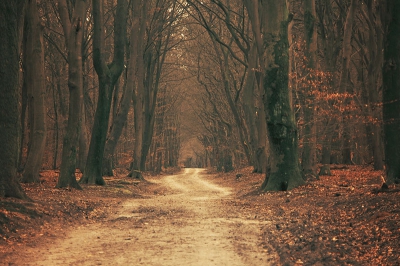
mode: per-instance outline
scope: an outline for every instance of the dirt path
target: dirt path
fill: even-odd
[[[238,209],[229,206],[230,190],[216,185],[207,180],[201,173],[201,169],[186,169],[183,174],[164,177],[160,179],[151,180],[167,187],[167,193],[144,199],[131,199],[123,202],[122,207],[118,209],[103,222],[85,225],[69,232],[66,236],[36,247],[27,247],[26,254],[37,254],[35,259],[20,254],[10,265],[184,265],[267,265],[272,258],[258,244],[258,238],[263,225],[260,221],[242,216]]]

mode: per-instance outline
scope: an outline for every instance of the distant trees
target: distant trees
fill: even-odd
[[[223,87],[225,102],[231,112],[231,116],[238,130],[238,134],[249,163],[253,165],[256,172],[267,172],[267,178],[264,186],[265,190],[278,190],[296,187],[303,182],[302,176],[299,166],[297,150],[297,131],[295,123],[290,90],[288,86],[289,62],[288,28],[291,18],[286,7],[279,4],[267,3],[262,4],[257,1],[245,1],[245,6],[239,2],[230,3],[221,1],[211,1],[215,6],[207,5],[200,1],[188,1],[190,5],[189,9],[195,11],[194,15],[196,20],[204,27],[210,37],[210,44],[214,49],[215,65],[220,72],[218,76],[213,73],[209,73],[199,68],[202,78],[197,78],[199,83],[206,90],[211,106],[212,113],[206,116],[206,126],[213,137],[203,138],[203,143],[212,146],[218,157],[216,164],[218,170],[224,163],[218,162],[226,160],[225,150],[221,150],[221,144],[226,147],[230,146],[225,139],[232,134],[230,123],[223,110],[217,107],[213,98],[218,86]],[[250,23],[251,28],[245,27],[246,23]],[[226,132],[220,135],[216,132]]]
[[[380,19],[380,11],[383,1],[367,1],[362,4],[354,2],[317,0],[316,10],[317,9],[319,50],[321,55],[320,60],[320,70],[325,73],[327,88],[328,101],[324,100],[323,111],[330,115],[323,117],[323,123],[319,123],[317,118],[318,132],[322,132],[324,138],[318,141],[322,147],[322,164],[320,174],[330,174],[329,167],[330,163],[373,164],[376,170],[383,168],[383,153],[381,129],[382,125],[382,77],[381,72],[383,56],[382,41],[382,25]]]
[[[205,116],[211,119],[227,128],[222,130],[207,131],[215,136],[202,136],[203,142],[207,139],[214,139],[219,141],[208,142],[206,153],[213,151],[214,157],[218,157],[217,164],[222,165],[226,155],[235,158],[239,161],[243,161],[242,156],[244,154],[248,164],[253,166],[255,172],[266,172],[266,125],[264,109],[262,102],[263,87],[262,79],[260,75],[260,63],[262,56],[258,51],[256,40],[252,37],[253,33],[249,23],[249,19],[246,13],[246,8],[241,1],[228,2],[222,1],[212,1],[208,3],[200,1],[189,1],[188,11],[209,36],[209,44],[205,44],[206,40],[199,40],[200,45],[211,46],[213,50],[208,49],[205,55],[197,56],[198,62],[197,82],[200,83],[200,87],[205,89],[208,101],[215,101],[217,96],[219,104],[208,103],[211,107],[210,114]],[[226,140],[227,134],[223,132],[229,132],[230,141],[236,138],[240,145],[232,145]],[[213,65],[220,73],[208,70],[206,65]],[[222,145],[228,148],[224,152],[220,151]],[[258,8],[254,7],[255,12],[258,12]],[[228,109],[231,114],[227,114]],[[219,145],[215,146],[213,142]]]
[[[128,71],[129,78],[133,81],[133,86],[134,90],[133,95],[134,119],[135,136],[132,162],[131,167],[131,176],[136,177],[141,177],[140,172],[146,170],[146,162],[153,139],[154,133],[158,95],[162,80],[167,56],[171,49],[179,43],[180,38],[175,37],[174,31],[176,30],[183,10],[177,8],[177,1],[164,0],[162,1],[133,1],[133,18],[135,25],[132,29],[132,34],[137,37],[131,48],[131,57],[134,59],[132,67]]]
[[[395,1],[372,1],[318,0],[288,1],[232,0],[189,1],[63,0],[53,1],[31,0],[25,5],[20,1],[0,4],[10,21],[2,19],[2,52],[11,64],[3,65],[2,77],[8,77],[3,86],[2,108],[6,115],[2,115],[2,135],[13,134],[4,145],[4,150],[17,149],[2,159],[2,165],[9,165],[9,181],[2,183],[3,194],[23,197],[17,184],[13,160],[15,155],[23,182],[39,182],[39,170],[43,168],[61,169],[57,187],[79,187],[76,178],[77,168],[84,174],[80,183],[104,184],[103,175],[113,175],[113,169],[118,166],[129,168],[132,176],[141,178],[141,171],[159,171],[185,162],[187,166],[214,167],[219,171],[228,171],[250,164],[255,172],[266,174],[264,190],[290,189],[319,174],[330,174],[331,163],[370,164],[376,169],[386,168],[389,183],[395,182],[398,175],[396,141],[398,110],[396,89],[398,40],[395,33],[398,29]],[[20,85],[18,72],[25,74]],[[10,12],[18,6],[18,13]]]
[[[291,43],[289,53],[289,93],[293,92],[289,102],[294,105],[295,121],[299,130],[299,152],[304,178],[316,178],[318,162],[322,163],[319,174],[330,174],[330,163],[373,164],[375,169],[383,169],[383,156],[381,131],[382,125],[382,77],[378,69],[382,68],[382,26],[380,20],[381,1],[366,1],[364,5],[354,1],[334,1],[317,0],[302,2],[290,1],[289,12],[292,17],[292,34],[287,35]],[[271,143],[257,143],[257,132],[263,136],[260,120],[251,120],[250,116],[257,119],[264,116],[256,100],[262,98],[267,101],[269,97],[256,88],[269,80],[264,74],[271,52],[265,49],[268,45],[264,30],[266,25],[270,24],[276,14],[265,15],[263,7],[267,2],[250,1],[188,1],[187,9],[194,19],[209,35],[209,41],[202,39],[198,44],[214,47],[216,43],[220,48],[208,52],[213,54],[210,60],[203,51],[198,58],[197,86],[205,90],[205,97],[216,103],[216,109],[211,102],[203,101],[207,107],[198,112],[207,118],[205,125],[208,133],[202,134],[201,140],[204,145],[203,157],[214,152],[220,158],[219,146],[225,142],[226,135],[209,129],[214,120],[229,128],[232,122],[239,129],[233,131],[233,138],[243,145],[229,145],[238,148],[233,154],[246,154],[247,161],[258,171],[257,156],[260,147],[268,147]],[[210,74],[204,69],[204,65],[211,66],[221,71],[221,75]],[[203,36],[197,28],[194,33]],[[224,97],[220,92],[222,88],[226,92]],[[228,106],[231,114],[224,112]],[[224,64],[217,62],[220,57]],[[219,169],[218,162],[213,163]]]

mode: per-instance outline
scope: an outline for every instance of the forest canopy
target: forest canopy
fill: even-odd
[[[400,134],[400,67],[400,2],[393,0],[338,0],[268,1],[250,0],[131,0],[17,0],[0,3],[1,70],[0,75],[1,98],[0,107],[0,160],[4,173],[0,178],[0,196],[27,198],[18,182],[40,182],[40,170],[59,169],[57,187],[81,188],[81,184],[105,185],[104,176],[112,176],[116,168],[128,168],[132,178],[143,179],[143,171],[159,173],[169,168],[189,167],[210,168],[226,172],[249,166],[266,177],[261,189],[265,191],[290,190],[322,175],[330,175],[331,164],[372,165],[375,170],[385,170],[384,184],[398,183],[400,175]],[[83,174],[77,179],[77,171]]]

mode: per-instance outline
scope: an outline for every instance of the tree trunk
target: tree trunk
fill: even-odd
[[[381,127],[378,121],[381,121],[382,110],[379,106],[379,101],[380,103],[378,80],[381,74],[380,70],[382,67],[383,51],[382,31],[379,14],[375,14],[373,10],[373,1],[367,1],[368,9],[368,30],[369,36],[367,45],[369,54],[367,85],[367,110],[370,118],[367,122],[367,126],[368,142],[371,147],[373,157],[374,169],[377,170],[383,170],[384,168],[382,133]]]
[[[344,27],[343,39],[342,60],[342,67],[339,84],[339,93],[344,95],[344,99],[342,102],[343,106],[347,106],[349,103],[349,98],[343,94],[348,93],[350,92],[349,72],[352,50],[351,41],[353,29],[354,20],[354,16],[357,5],[358,0],[351,0],[350,6],[347,15]],[[342,145],[341,149],[342,151],[342,162],[345,164],[352,164],[351,155],[351,143],[352,143],[350,130],[349,119],[349,112],[345,111],[342,115],[342,124],[343,128]]]
[[[269,145],[268,143],[267,132],[266,118],[264,106],[263,101],[263,97],[260,92],[264,89],[259,85],[263,86],[262,83],[258,83],[259,90],[258,96],[257,103],[258,110],[255,116],[257,127],[257,131],[258,141],[256,153],[256,159],[259,166],[258,173],[267,173],[268,158],[267,153],[267,149]]]
[[[19,149],[18,172],[23,172],[25,166],[25,162],[23,162],[24,154],[24,147],[26,136],[28,132],[29,131],[27,126],[26,119],[28,103],[28,99],[26,81],[26,77],[24,77],[21,92],[21,113],[20,117],[21,129],[21,133]],[[23,59],[23,61],[27,61],[25,60]],[[25,52],[24,55],[26,54]]]
[[[304,183],[299,164],[298,155],[297,133],[291,101],[291,92],[288,86],[289,62],[289,47],[288,36],[289,24],[291,20],[285,1],[279,1],[269,0],[265,6],[266,16],[268,20],[266,24],[267,52],[267,62],[265,80],[264,86],[266,98],[264,102],[267,116],[268,139],[270,147],[269,151],[268,170],[266,178],[262,186],[263,191],[279,191],[292,189]]]
[[[254,170],[253,171],[258,173],[258,172],[262,171],[261,162],[257,160],[256,152],[258,143],[257,129],[256,122],[256,106],[254,94],[254,91],[256,87],[255,72],[257,68],[257,49],[255,44],[253,44],[249,52],[248,57],[248,71],[244,86],[243,87],[243,107],[244,115],[246,123],[248,136],[248,140],[250,147],[251,154],[251,159],[249,163],[253,166]],[[227,92],[230,96],[230,90],[228,86]]]
[[[15,0],[13,1],[0,1],[0,73],[0,91],[1,95],[0,100],[0,164],[2,168],[0,176],[0,197],[14,197],[24,199],[28,198],[17,181],[17,170],[20,132],[19,117],[19,54],[20,40],[19,36],[20,30],[23,25],[23,17],[25,2],[24,0]]]
[[[326,175],[330,176],[331,175],[330,166],[331,147],[331,141],[327,141],[323,143],[322,150],[322,157],[321,164],[322,162],[322,167],[320,168],[319,175]]]
[[[135,63],[131,65],[128,71],[128,80],[130,79],[134,80],[134,92],[133,96],[134,118],[134,127],[135,135],[133,157],[133,161],[131,165],[131,171],[130,176],[141,179],[142,178],[141,171],[145,170],[141,168],[141,158],[142,154],[145,119],[144,94],[144,83],[145,77],[144,70],[145,66],[143,57],[144,55],[144,42],[147,8],[147,4],[137,0],[133,0],[133,13],[132,34],[136,37],[136,41],[131,46],[131,51],[130,53]]]
[[[52,164],[53,168],[53,170],[57,169],[58,152],[59,142],[59,112],[57,103],[56,90],[56,89],[53,82],[52,91],[52,95],[54,115],[54,129],[53,127],[54,133],[54,143],[53,160]],[[57,82],[56,86],[60,85],[59,84],[59,80],[57,77]],[[54,83],[54,73],[52,77]]]
[[[93,57],[94,67],[98,76],[99,92],[91,139],[84,173],[80,182],[85,183],[103,185],[105,184],[102,174],[102,167],[106,138],[108,130],[110,110],[114,86],[123,71],[124,65],[124,57],[126,38],[127,8],[127,0],[117,0],[116,15],[114,19],[114,57],[111,64],[107,64],[105,60],[103,18],[103,2],[100,0],[93,0],[92,10],[94,23],[93,36]]]
[[[310,87],[305,89],[305,95],[307,98],[304,105],[304,125],[302,161],[302,170],[307,179],[314,179],[316,176],[316,127],[314,115],[314,103],[315,97],[313,97],[312,92],[315,88]],[[305,55],[307,62],[307,71],[312,74],[316,68],[317,38],[317,32],[315,23],[316,19],[315,0],[305,0],[303,4],[304,6],[304,37],[306,44],[305,51]],[[311,75],[308,75],[310,80],[312,79]]]
[[[92,124],[93,119],[91,119],[91,114],[90,110],[91,104],[90,96],[88,94],[88,89],[89,83],[88,85],[89,77],[84,76],[83,79],[82,93],[83,95],[81,114],[81,126],[79,142],[78,164],[77,166],[83,174],[85,172],[85,168],[88,154],[89,144],[89,135],[90,130],[88,130],[88,124]],[[89,72],[90,67],[88,62],[84,58],[83,56],[82,61],[82,67],[83,71]]]
[[[400,126],[399,113],[400,115],[400,34],[400,2],[396,0],[387,0],[387,7],[384,18],[388,20],[385,25],[387,28],[384,53],[383,74],[383,111],[384,133],[385,159],[387,179],[388,184],[400,182]]]
[[[83,99],[83,92],[82,90],[81,111],[80,127],[79,146],[78,156],[77,167],[80,169],[81,173],[84,173],[85,169],[88,152],[88,135],[86,125],[87,123],[85,106],[86,106]],[[84,89],[83,86],[82,89]]]
[[[324,59],[322,62],[323,71],[332,74],[336,72],[336,67],[339,53],[341,48],[336,40],[341,37],[342,21],[343,19],[341,13],[336,24],[331,23],[335,18],[334,8],[331,0],[322,0],[315,8],[319,7],[317,18],[319,18],[318,24],[320,32],[319,36],[321,43],[321,47],[320,52],[322,49]],[[324,173],[330,173],[331,153],[332,148],[333,136],[335,129],[334,125],[338,123],[335,117],[328,116],[324,116],[323,119],[325,126],[322,130],[326,132],[323,136],[322,140],[323,146],[326,146],[324,154],[326,154],[323,166],[320,170],[320,174]],[[337,87],[337,79],[333,79],[327,83],[329,89],[328,93],[338,93],[335,89]],[[328,101],[326,108],[332,108],[333,103],[332,101]],[[329,155],[325,153],[329,151]]]
[[[39,182],[39,172],[42,166],[42,160],[44,152],[46,139],[45,100],[44,102],[45,92],[44,61],[43,28],[40,21],[36,0],[29,0],[27,9],[24,36],[26,36],[25,42],[25,57],[26,61],[24,64],[25,68],[25,74],[28,97],[28,103],[31,121],[30,147],[24,171],[22,178],[22,182],[26,183],[35,182]]]
[[[122,133],[123,127],[127,120],[128,113],[131,106],[133,90],[133,85],[131,80],[126,80],[127,84],[124,87],[124,91],[122,97],[121,103],[116,115],[108,138],[105,145],[105,149],[103,163],[103,175],[109,176],[113,176],[113,155],[115,151],[118,141]],[[134,36],[132,35],[131,43],[135,42],[134,41]],[[131,64],[135,62],[130,61]]]
[[[263,62],[265,52],[265,48],[263,46],[261,30],[263,26],[260,17],[263,16],[259,14],[265,11],[259,7],[259,0],[247,0],[243,2],[247,9],[253,33],[255,37],[254,43],[252,49],[256,48],[254,55],[252,50],[249,54],[249,76],[252,80],[254,88],[252,94],[254,98],[256,94],[255,105],[258,109],[257,113],[252,107],[250,111],[252,118],[248,115],[247,119],[252,126],[250,127],[256,129],[256,143],[253,144],[252,155],[253,156],[254,172],[262,173],[266,173],[267,167],[267,148],[268,144],[267,139],[267,133],[266,116],[263,104],[264,92],[264,78],[263,74],[265,73]],[[256,128],[251,124],[255,122]],[[256,93],[254,95],[254,89],[256,89]]]
[[[68,52],[69,75],[68,76],[69,98],[69,112],[67,130],[63,141],[62,160],[60,170],[60,175],[56,187],[60,188],[65,187],[81,188],[76,180],[75,172],[76,168],[80,134],[83,98],[82,42],[83,34],[83,29],[82,24],[85,19],[86,5],[86,0],[76,0],[71,22],[69,19],[66,0],[59,0],[59,10],[63,25]]]
[[[146,94],[145,95],[145,132],[142,151],[141,162],[141,168],[144,169],[146,160],[152,141],[155,122],[155,113],[160,81],[165,61],[169,48],[170,40],[173,28],[169,25],[166,32],[164,28],[167,22],[165,19],[159,19],[157,27],[155,27],[155,32],[159,34],[163,33],[167,36],[164,38],[160,38],[154,43],[153,52],[147,52],[145,56],[147,68],[145,87]],[[171,13],[175,13],[176,7],[176,2],[169,8]]]

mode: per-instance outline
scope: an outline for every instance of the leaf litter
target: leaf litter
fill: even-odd
[[[232,204],[242,209],[243,213],[250,217],[255,217],[261,221],[270,221],[262,229],[259,245],[271,249],[270,252],[277,252],[279,256],[279,265],[398,265],[400,261],[400,230],[399,185],[390,185],[387,190],[382,188],[383,171],[373,171],[370,166],[333,166],[332,176],[320,176],[319,180],[310,182],[306,185],[290,191],[272,192],[261,192],[259,188],[264,180],[264,175],[252,173],[250,168],[242,169],[234,173],[222,174],[217,174],[215,179],[219,184],[232,187],[236,193],[236,200],[227,204]],[[238,179],[233,177],[238,175],[242,176]]]
[[[332,176],[320,176],[319,180],[310,182],[306,185],[290,191],[272,192],[263,193],[259,190],[265,175],[252,173],[250,167],[223,174],[215,173],[210,170],[207,178],[218,184],[232,189],[234,196],[220,202],[226,207],[226,212],[239,211],[240,215],[251,221],[258,221],[261,226],[257,245],[267,253],[277,253],[276,265],[399,265],[400,249],[400,219],[399,198],[400,194],[398,185],[390,185],[387,190],[382,188],[382,171],[373,171],[369,166],[345,166],[332,169]],[[163,186],[149,182],[134,182],[121,172],[114,177],[106,178],[107,185],[102,187],[85,185],[83,191],[55,188],[58,173],[54,171],[44,171],[41,175],[41,184],[22,184],[26,192],[34,201],[33,203],[10,198],[0,199],[0,258],[4,261],[13,253],[26,246],[34,246],[39,243],[42,237],[55,238],[69,230],[106,219],[126,198],[144,198],[156,195],[162,197],[165,192]],[[150,209],[138,208],[135,213],[149,213],[153,215],[166,217],[170,214],[155,208]],[[245,249],[241,248],[241,252],[246,253]],[[174,212],[181,212],[177,208]]]

